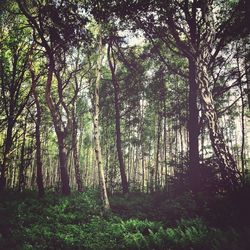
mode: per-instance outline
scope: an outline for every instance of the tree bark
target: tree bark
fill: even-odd
[[[155,190],[159,190],[159,160],[160,148],[161,130],[161,116],[159,111],[159,107],[158,107],[156,127],[156,133],[155,137],[156,137],[155,141],[156,141],[155,164],[155,181],[154,179],[155,185]]]
[[[244,93],[243,88],[243,84],[241,78],[241,74],[239,58],[239,54],[237,51],[237,66],[239,82],[239,87],[241,98],[241,135],[242,138],[241,143],[241,150],[240,154],[241,162],[242,182],[244,185],[245,181],[245,121],[244,117],[245,113]]]
[[[219,163],[220,171],[223,183],[224,188],[230,191],[237,189],[239,186],[239,179],[240,175],[235,161],[229,150],[229,149],[225,142],[220,128],[218,119],[216,111],[214,106],[214,102],[210,85],[209,78],[208,69],[205,58],[208,56],[204,52],[197,61],[197,66],[198,70],[197,75],[197,80],[199,84],[199,90],[202,108],[204,114],[207,120],[208,124],[209,134],[212,145],[214,152],[218,159]]]
[[[32,80],[32,92],[34,99],[36,107],[36,111],[35,128],[36,148],[36,181],[38,190],[38,194],[39,198],[44,196],[44,192],[43,173],[42,154],[41,151],[41,135],[40,128],[42,115],[42,111],[36,89],[37,82],[38,78],[36,78],[35,73],[33,69],[31,63],[30,67],[30,71]]]
[[[7,132],[4,144],[4,148],[3,159],[1,166],[1,170],[0,185],[0,191],[4,190],[6,186],[6,172],[8,168],[9,159],[9,155],[11,150],[12,140],[13,128],[15,123],[13,118],[10,115],[7,120]]]
[[[197,106],[197,102],[198,86],[196,79],[196,62],[191,59],[189,59],[189,95],[188,99],[189,107],[188,132],[189,138],[189,177],[190,185],[193,191],[195,192],[199,191],[201,187],[200,179],[200,175],[199,152],[198,140],[199,134],[199,114]]]
[[[33,95],[35,100],[37,112],[36,117],[35,131],[36,137],[36,181],[38,189],[38,193],[39,197],[42,197],[44,194],[43,172],[42,158],[41,149],[41,135],[40,131],[41,117],[41,109],[37,94],[34,90]]]
[[[216,111],[214,106],[214,102],[210,86],[208,70],[207,65],[205,59],[207,57],[205,52],[198,60],[197,64],[198,66],[197,78],[199,85],[199,90],[203,112],[207,120],[210,138],[212,145],[214,151],[218,159],[219,163],[220,171],[223,183],[224,188],[230,191],[237,189],[239,186],[239,180],[240,175],[235,161],[229,150],[229,149],[225,142],[220,128],[218,119]]]
[[[213,43],[217,42],[215,41],[216,37],[213,17],[212,6],[212,1],[208,1],[204,3],[203,10],[203,18],[206,28],[204,36],[199,45],[199,50],[196,56],[197,60],[197,79],[199,87],[199,91],[203,113],[207,119],[210,138],[212,145],[214,151],[218,159],[219,163],[220,171],[223,185],[226,190],[231,191],[237,189],[239,186],[240,175],[237,169],[237,165],[224,140],[222,132],[219,126],[219,122],[215,108],[211,89],[212,85],[210,81],[209,74],[209,63],[211,63],[212,58],[211,54]]]
[[[164,162],[165,176],[164,174],[165,179],[163,185],[165,186],[167,191],[168,191],[168,182],[167,178],[168,174],[168,170],[167,153],[167,124],[166,107],[166,98],[164,101],[164,113],[163,130],[163,142],[164,158]]]
[[[80,166],[78,150],[77,145],[77,122],[75,112],[75,110],[73,110],[72,115],[73,124],[72,125],[72,143],[73,157],[75,170],[75,174],[78,190],[79,192],[83,192],[83,187],[80,170]]]
[[[96,72],[96,79],[94,89],[94,138],[95,152],[96,162],[98,167],[99,177],[99,183],[101,195],[101,197],[103,204],[104,211],[108,211],[110,208],[107,192],[105,180],[102,159],[100,140],[99,115],[100,110],[99,103],[99,90],[101,78],[101,72],[103,55],[102,34],[101,28],[99,25],[99,33],[98,56]]]
[[[57,132],[58,145],[59,155],[59,162],[61,179],[62,189],[62,193],[65,195],[69,195],[70,193],[69,178],[67,166],[67,151],[65,145],[65,137],[62,132]]]
[[[25,167],[25,151],[26,137],[27,123],[26,125],[27,116],[26,114],[26,118],[24,122],[25,124],[24,123],[23,135],[23,139],[21,147],[20,160],[19,172],[19,176],[18,191],[20,192],[24,190],[25,184]]]

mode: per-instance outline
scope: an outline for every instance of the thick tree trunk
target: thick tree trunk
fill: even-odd
[[[61,119],[60,112],[56,106],[54,104],[51,95],[51,89],[53,74],[55,66],[52,55],[50,55],[49,61],[49,65],[47,81],[46,86],[46,102],[48,106],[49,107],[57,137],[58,142],[59,158],[60,170],[62,186],[62,193],[65,195],[69,195],[70,193],[69,178],[67,166],[67,151],[65,145],[65,141],[67,134],[66,130]]]
[[[99,39],[99,52],[96,71],[96,79],[94,89],[94,137],[95,151],[96,163],[98,167],[99,177],[99,183],[101,195],[101,197],[103,204],[104,211],[108,211],[110,208],[107,192],[104,174],[104,170],[103,167],[100,141],[99,122],[99,90],[101,78],[101,71],[103,55],[102,35],[100,29],[99,34],[100,38]]]
[[[70,193],[69,178],[67,166],[67,151],[65,145],[65,136],[63,133],[59,133],[57,132],[58,143],[59,157],[60,172],[61,176],[62,192],[64,195],[69,195]]]
[[[115,67],[116,67],[112,50],[111,43],[108,48],[108,59],[111,72],[112,76],[112,81],[114,92],[114,96],[115,116],[116,138],[116,143],[117,153],[119,164],[121,178],[122,184],[122,189],[124,194],[128,193],[129,191],[127,178],[125,169],[125,165],[123,157],[122,147],[121,134],[120,113],[120,87],[117,79],[115,74]]]
[[[197,106],[197,102],[198,86],[196,80],[196,62],[191,59],[189,59],[189,95],[188,99],[189,105],[189,116],[188,123],[189,145],[189,178],[191,187],[194,192],[195,192],[199,191],[201,187],[200,179],[200,175],[199,152],[198,140],[199,134],[199,119],[198,121],[199,115]]]
[[[218,119],[216,111],[214,106],[214,102],[209,82],[209,76],[207,66],[204,57],[199,58],[197,65],[198,67],[197,78],[198,76],[199,89],[201,101],[203,112],[207,120],[208,124],[210,138],[212,145],[214,151],[218,159],[219,163],[220,171],[223,183],[224,188],[230,191],[239,188],[239,182],[240,178],[239,172],[237,169],[236,163],[227,146],[225,142],[220,128]]]

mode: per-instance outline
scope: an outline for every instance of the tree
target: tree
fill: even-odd
[[[99,99],[100,99],[99,95],[99,91],[101,79],[101,72],[103,56],[103,42],[101,24],[98,24],[98,31],[97,33],[99,37],[98,46],[98,56],[96,70],[96,78],[94,88],[94,115],[93,119],[94,127],[94,134],[95,152],[96,162],[98,167],[99,179],[99,183],[101,195],[101,197],[103,204],[104,211],[108,211],[110,209],[109,200],[107,194],[106,184],[105,181],[103,165],[102,159],[102,155],[100,141],[100,137],[99,116],[100,108]]]
[[[108,57],[108,61],[111,72],[111,79],[114,91],[114,96],[115,116],[116,137],[116,142],[117,152],[119,163],[121,177],[122,183],[122,189],[124,194],[128,193],[129,192],[128,183],[126,175],[125,166],[122,149],[121,135],[121,131],[120,116],[121,118],[120,109],[120,88],[119,83],[116,76],[116,68],[117,66],[115,57],[113,49],[113,43],[114,45],[113,37],[110,37],[110,40],[108,46],[108,51],[107,53]]]
[[[205,115],[210,133],[210,139],[215,153],[220,163],[220,170],[225,189],[230,190],[236,188],[239,183],[239,173],[235,162],[223,138],[219,124],[212,93],[213,82],[210,78],[210,67],[213,61],[223,46],[226,39],[219,37],[222,31],[228,30],[228,26],[220,23],[216,23],[214,16],[215,3],[211,1],[181,1],[183,2],[175,1],[158,1],[157,4],[151,5],[148,14],[143,14],[147,17],[142,20],[138,15],[136,21],[141,28],[161,39],[165,43],[167,47],[173,50],[177,47],[179,53],[188,59],[189,69],[188,83],[189,85],[189,117],[188,121],[189,137],[189,167],[191,182],[194,191],[201,189],[200,176],[198,139],[199,135],[199,124],[198,101],[199,99],[203,114]],[[154,11],[158,15],[153,15]],[[216,7],[221,8],[221,6]]]
[[[12,157],[11,154],[14,139],[16,135],[14,132],[14,128],[18,119],[22,113],[29,99],[31,92],[31,85],[29,80],[27,79],[26,74],[28,70],[28,60],[32,50],[29,41],[25,38],[30,36],[30,31],[26,29],[19,29],[17,26],[20,19],[5,11],[5,18],[1,20],[1,40],[0,77],[1,91],[4,115],[4,124],[6,127],[6,135],[4,140],[2,158],[1,163],[0,190],[3,190],[6,186],[6,172],[8,169]]]
[[[46,102],[49,108],[52,118],[55,131],[57,136],[61,177],[62,187],[62,193],[66,195],[70,194],[69,178],[67,166],[67,139],[70,135],[72,127],[71,114],[70,109],[72,108],[71,101],[74,96],[67,100],[66,94],[70,87],[70,82],[63,79],[66,66],[66,54],[70,47],[77,43],[79,36],[79,27],[74,24],[79,23],[80,27],[85,24],[86,20],[78,15],[76,5],[72,2],[59,5],[54,2],[49,3],[44,5],[36,4],[29,6],[27,2],[22,0],[17,0],[20,9],[27,19],[34,32],[35,40],[37,44],[44,48],[48,64],[47,80],[45,89]],[[57,92],[54,91],[52,86],[54,82],[56,82]],[[35,11],[37,15],[31,15],[32,11]],[[65,117],[67,121],[64,121]]]
[[[245,24],[247,0],[231,1],[176,0],[160,1],[133,0],[129,1],[102,1],[54,0],[44,1],[10,0],[1,2],[0,70],[0,153],[1,157],[0,176],[5,187],[20,190],[38,188],[39,197],[43,195],[44,189],[54,187],[67,195],[73,188],[82,191],[85,186],[99,187],[104,208],[109,209],[107,193],[135,191],[155,192],[165,189],[169,192],[178,192],[190,189],[197,192],[210,188],[214,191],[231,191],[239,187],[246,171],[249,155],[246,128],[245,89],[249,79],[249,69],[247,45],[249,29]]]
[[[32,65],[32,62],[29,62],[29,67],[32,83],[32,93],[35,103],[36,109],[35,128],[36,148],[36,181],[38,189],[38,193],[39,197],[43,197],[44,195],[43,171],[42,155],[41,150],[41,134],[40,130],[41,124],[42,115],[42,111],[38,95],[37,87],[40,76],[41,75],[36,75]]]

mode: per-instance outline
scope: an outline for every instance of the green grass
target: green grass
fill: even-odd
[[[25,250],[34,249],[94,249],[98,250],[107,249],[216,249],[231,249],[240,250],[249,249],[250,241],[249,218],[245,196],[241,197],[239,202],[235,200],[239,195],[232,198],[220,198],[210,197],[205,200],[202,196],[197,198],[188,193],[178,197],[168,197],[163,193],[150,195],[137,193],[133,193],[125,197],[118,195],[111,197],[112,212],[108,215],[103,216],[98,196],[96,191],[90,190],[82,194],[74,193],[68,197],[64,197],[49,191],[43,199],[38,200],[35,192],[27,192],[21,193],[9,192],[2,196],[0,207],[0,249],[21,249]]]

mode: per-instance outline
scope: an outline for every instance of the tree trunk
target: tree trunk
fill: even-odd
[[[196,80],[196,66],[195,62],[191,59],[189,59],[189,95],[188,99],[189,105],[189,117],[188,122],[189,144],[189,177],[190,185],[193,191],[195,192],[199,191],[201,187],[200,178],[200,174],[199,153],[198,141],[199,133],[199,121],[198,119],[199,115],[197,106],[197,102],[198,86]]]
[[[37,108],[37,113],[36,128],[36,132],[35,130],[36,136],[36,174],[36,181],[38,189],[38,193],[39,197],[42,197],[44,195],[44,191],[43,174],[43,169],[41,153],[41,142],[40,131],[41,113],[39,110],[39,108]]]
[[[60,169],[62,186],[62,193],[65,195],[69,195],[70,193],[69,178],[67,166],[67,151],[65,146],[65,142],[66,136],[67,134],[62,121],[61,119],[60,112],[56,106],[54,104],[52,100],[51,93],[51,89],[53,74],[55,66],[54,62],[53,57],[51,54],[49,60],[49,65],[47,81],[46,86],[46,102],[50,110],[50,112],[52,116],[53,123],[56,133],[58,142],[59,158]]]
[[[159,107],[158,107],[156,127],[156,144],[155,161],[155,181],[154,179],[155,185],[155,190],[159,190],[159,161],[160,147],[161,129],[161,116],[159,111]]]
[[[125,165],[123,157],[122,147],[121,134],[120,113],[120,88],[116,75],[115,71],[116,69],[115,59],[113,53],[111,41],[111,42],[108,47],[108,60],[112,76],[112,81],[114,92],[114,96],[115,116],[115,120],[116,136],[116,140],[117,154],[118,158],[121,177],[122,185],[122,189],[124,194],[128,193],[129,191],[128,183],[125,169]]]
[[[250,110],[250,63],[249,56],[247,56],[248,54],[248,42],[246,42],[244,46],[244,48],[246,55],[245,53],[244,64],[246,80],[246,88],[244,90],[247,95],[248,103],[248,107]]]
[[[199,89],[201,101],[203,112],[207,120],[210,138],[212,145],[214,151],[218,159],[219,163],[220,171],[223,183],[224,188],[230,191],[237,189],[239,186],[239,179],[240,175],[237,169],[236,163],[227,146],[225,142],[220,128],[216,111],[214,106],[214,102],[209,82],[209,76],[207,66],[205,60],[206,56],[204,52],[203,56],[198,59],[197,66],[198,70],[197,74],[197,78],[199,85]]]
[[[59,157],[60,175],[61,173],[62,194],[67,195],[71,194],[70,193],[69,178],[67,167],[67,151],[65,145],[65,136],[63,133],[59,133],[57,132],[58,143]]]
[[[24,174],[25,168],[25,158],[24,160],[25,155],[25,151],[26,137],[26,133],[27,123],[26,125],[27,116],[26,116],[23,133],[23,139],[21,147],[20,160],[19,172],[19,176],[18,191],[20,192],[24,190],[25,182],[25,172]]]
[[[35,74],[32,68],[33,67],[30,67],[30,71],[32,80],[32,93],[35,101],[36,109],[35,131],[36,143],[36,181],[38,189],[38,196],[40,197],[44,196],[44,192],[43,173],[42,157],[41,150],[41,136],[40,129],[42,112],[38,97],[36,90],[37,79],[35,78]]]
[[[100,142],[99,119],[99,90],[101,78],[101,73],[103,54],[102,36],[101,32],[101,28],[99,26],[99,51],[97,64],[96,73],[96,79],[94,89],[94,138],[95,150],[96,162],[98,167],[99,177],[99,183],[101,195],[101,197],[103,204],[104,211],[108,211],[110,208],[107,192],[104,174],[104,171],[102,163],[102,158]]]
[[[241,98],[241,135],[242,138],[241,143],[241,151],[240,155],[241,161],[242,182],[244,185],[245,181],[245,150],[244,152],[245,146],[245,119],[244,121],[245,109],[244,97],[243,84],[241,78],[241,72],[240,67],[239,56],[237,52],[237,66],[239,82],[239,87]]]
[[[169,189],[167,187],[168,185],[167,175],[168,171],[167,154],[167,124],[166,107],[166,100],[164,100],[164,118],[163,127],[164,125],[163,130],[164,128],[163,133],[164,133],[163,136],[163,142],[164,158],[164,163],[165,175],[164,179],[165,178],[163,185],[165,185],[167,190]]]
[[[12,136],[14,124],[15,123],[13,118],[12,117],[8,117],[7,124],[7,134],[5,140],[4,147],[3,160],[1,166],[0,186],[0,191],[4,190],[6,187],[6,172],[8,168],[9,160],[9,155],[11,150],[12,140]]]
[[[78,152],[77,143],[77,123],[74,109],[73,111],[72,118],[73,122],[72,131],[72,143],[73,157],[75,170],[75,174],[78,190],[79,192],[83,192],[83,187],[80,170],[80,165]]]

